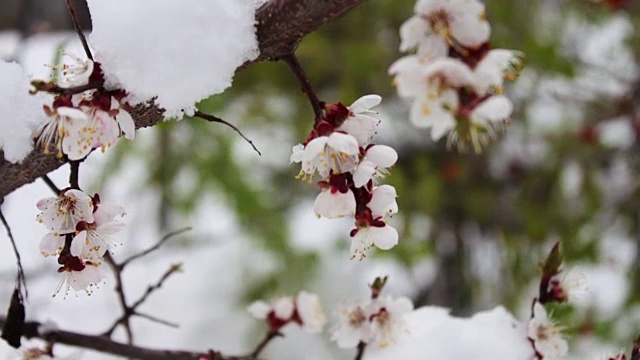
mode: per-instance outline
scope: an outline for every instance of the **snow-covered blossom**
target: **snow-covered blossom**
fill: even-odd
[[[402,334],[407,332],[404,316],[413,310],[413,305],[409,299],[402,297],[395,299],[391,297],[379,297],[363,303],[352,305],[341,311],[340,324],[333,333],[331,339],[337,343],[338,347],[343,348],[351,348],[356,346],[361,342],[368,344],[373,344],[382,348],[386,347],[394,343]]]
[[[456,47],[477,48],[488,40],[490,33],[490,27],[485,17],[484,4],[476,0],[418,0],[415,6],[415,15],[404,23],[400,28],[401,40],[400,50],[405,51],[417,48],[420,53],[425,51],[436,52],[441,51],[443,56],[447,44]]]
[[[350,113],[344,123],[337,128],[336,131],[342,131],[354,137],[360,146],[364,146],[373,138],[377,131],[380,120],[376,118],[377,112],[371,109],[379,105],[382,99],[379,95],[365,95],[358,99],[351,105],[348,108]]]
[[[115,222],[116,217],[121,217],[125,214],[124,209],[118,206],[105,204],[100,204],[94,214],[95,221],[91,223],[84,221],[79,222],[76,227],[76,234],[73,239],[70,246],[70,251],[71,255],[92,261],[101,258],[107,250],[113,250],[118,244],[115,240],[109,237],[122,229],[123,224]]]
[[[387,169],[394,165],[398,157],[397,152],[391,147],[383,145],[373,145],[367,149],[362,159],[359,163],[353,174],[354,187],[362,187],[375,176],[383,178],[389,173]]]
[[[96,262],[86,261],[74,256],[67,256],[64,263],[62,265],[57,271],[63,276],[53,296],[57,296],[64,287],[65,291],[65,297],[70,287],[77,291],[85,291],[89,296],[93,291],[93,287],[102,281],[104,277],[104,274],[100,268],[101,264]]]
[[[91,197],[76,189],[68,189],[63,191],[59,197],[52,197],[43,199],[38,202],[37,206],[42,212],[37,217],[37,221],[43,224],[52,231],[54,236],[61,234],[71,233],[76,230],[76,226],[81,220],[90,223],[94,221],[93,212],[93,201]]]
[[[565,339],[563,339],[560,332],[561,328],[550,320],[544,307],[541,303],[536,301],[533,307],[533,316],[530,320],[528,326],[528,337],[533,343],[535,350],[546,360],[556,360],[561,359],[568,353],[568,345]]]
[[[289,297],[281,297],[270,303],[263,301],[257,301],[251,304],[247,309],[250,314],[256,318],[266,320],[270,330],[277,331],[284,326],[290,323],[295,323],[300,326],[304,330],[310,333],[320,333],[326,323],[326,317],[320,303],[317,295],[302,291],[295,298]]]
[[[94,63],[91,59],[83,60],[71,53],[64,53],[75,62],[72,64],[64,64],[62,67],[62,75],[58,79],[58,85],[62,87],[68,88],[81,86],[87,84],[94,70]]]

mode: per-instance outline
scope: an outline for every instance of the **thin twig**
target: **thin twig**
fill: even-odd
[[[364,352],[366,348],[367,344],[363,342],[360,342],[357,347],[357,352],[355,357],[354,360],[360,360],[363,358]]]
[[[165,320],[159,318],[145,313],[142,313],[137,311],[133,314],[139,317],[144,318],[150,321],[154,322],[170,327],[175,328],[179,328],[179,324],[175,323]]]
[[[234,130],[246,141],[250,144],[257,153],[261,156],[261,153],[250,139],[245,136],[236,126],[222,119],[212,115],[204,113],[200,111],[196,111],[194,115],[208,121],[213,122],[217,122],[226,125]]]
[[[79,37],[87,57],[89,59],[93,61],[94,60],[90,50],[85,36],[80,26],[77,14],[71,0],[66,0],[67,7],[69,11],[74,27]]]
[[[318,122],[322,117],[322,115],[324,104],[323,102],[319,100],[315,92],[312,87],[310,82],[297,58],[294,53],[288,55],[281,58],[289,67],[296,77],[301,86],[302,90],[307,96],[312,107],[315,115],[315,121]]]
[[[151,247],[139,253],[133,255],[125,260],[119,265],[121,269],[128,265],[131,262],[142,257],[147,255],[152,252],[160,248],[165,242],[174,237],[183,233],[191,230],[191,227],[187,227],[169,233],[164,236],[160,241]]]
[[[41,178],[50,189],[53,192],[57,195],[59,196],[61,192],[60,188],[58,188],[48,175],[43,175]]]
[[[11,243],[16,259],[18,272],[17,277],[17,289],[25,291],[24,292],[23,300],[28,298],[28,292],[26,284],[26,279],[23,267],[21,262],[21,258],[10,227],[1,209],[0,211],[0,218],[5,228]]]
[[[145,302],[150,295],[155,291],[162,287],[165,281],[173,274],[181,270],[181,264],[174,264],[168,269],[154,285],[148,285],[147,289],[143,295],[135,302],[129,308],[132,313],[135,313],[135,311],[141,304]]]
[[[122,270],[122,266],[116,263],[108,251],[103,257],[112,269],[116,283],[115,290],[118,296],[118,298],[123,314],[105,333],[106,336],[110,337],[118,325],[122,324],[125,330],[128,344],[133,344],[133,334],[129,320],[132,314],[131,309],[127,304],[126,297],[124,291],[122,278],[121,274]]]
[[[278,337],[283,336],[280,332],[271,330],[265,336],[262,341],[258,344],[254,350],[248,357],[257,358],[258,356],[262,351],[274,338]]]

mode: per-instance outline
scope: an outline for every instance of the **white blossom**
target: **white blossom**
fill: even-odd
[[[434,97],[427,93],[419,97],[413,102],[410,113],[410,118],[413,124],[418,127],[427,127],[431,128],[431,137],[435,142],[441,138],[456,126],[456,120],[455,115],[459,106],[459,100],[457,92],[449,88],[448,90],[442,91],[438,97]]]
[[[59,255],[63,248],[65,244],[65,235],[55,235],[51,233],[47,233],[41,240],[39,245],[40,251],[43,256],[55,256]]]
[[[67,88],[76,87],[88,84],[91,75],[94,69],[94,63],[91,59],[83,60],[72,54],[64,53],[74,61],[74,63],[70,65],[65,63],[62,67],[62,73],[58,80],[58,85]]]
[[[303,330],[310,333],[321,333],[327,321],[326,316],[317,295],[303,291],[301,291],[296,298],[296,310],[301,321]]]
[[[107,250],[111,251],[118,245],[117,241],[110,237],[122,229],[123,224],[116,222],[114,218],[124,216],[125,212],[121,207],[104,204],[100,204],[94,214],[95,221],[92,223],[82,222],[71,243],[70,250],[72,256],[77,256],[81,258],[93,261],[102,257]]]
[[[530,320],[528,326],[528,338],[533,341],[535,350],[541,354],[545,360],[556,360],[564,358],[568,351],[568,344],[562,337],[560,328],[548,318],[547,313],[544,307],[541,303],[536,301],[533,308],[533,316]]]
[[[76,291],[85,291],[89,296],[93,291],[93,287],[102,281],[104,277],[104,274],[100,268],[100,263],[85,261],[72,256],[58,271],[63,276],[53,296],[57,296],[64,287],[65,291],[65,297],[70,287]]]
[[[354,187],[363,187],[373,176],[383,178],[389,173],[387,169],[394,165],[398,158],[397,152],[391,147],[383,145],[374,145],[367,149],[363,158],[359,163],[353,174]]]
[[[389,296],[369,300],[365,303],[361,303],[350,306],[341,312],[340,323],[336,330],[333,333],[331,339],[337,343],[338,347],[343,348],[351,348],[356,346],[361,342],[368,344],[372,344],[383,348],[392,344],[401,336],[407,332],[406,322],[404,318],[405,314],[410,313],[413,309],[413,305],[409,299],[402,297],[395,299]]]
[[[379,95],[365,95],[358,99],[351,105],[347,108],[350,110],[350,115],[341,126],[336,129],[338,131],[343,131],[355,138],[360,146],[364,146],[373,138],[377,131],[377,127],[380,121],[377,117],[376,119],[377,112],[370,109],[379,105],[382,99]]]
[[[384,226],[378,227],[371,226],[358,228],[356,233],[352,236],[352,240],[350,248],[351,254],[351,259],[359,258],[359,260],[363,260],[366,256],[367,251],[374,246],[382,250],[388,250],[397,245],[399,237],[397,230],[386,223]]]
[[[324,189],[318,194],[314,203],[314,211],[317,217],[336,218],[355,215],[356,210],[356,200],[352,191],[348,190],[344,193],[337,191],[332,188]]]
[[[516,78],[522,65],[522,60],[523,54],[518,51],[502,49],[491,49],[478,63],[474,69],[474,88],[481,94],[491,93],[500,94],[503,92],[504,79],[512,81]]]
[[[490,27],[485,18],[484,4],[476,0],[419,0],[416,4],[415,9],[416,15],[403,24],[400,31],[401,37],[401,50],[405,51],[416,48],[420,51],[426,48],[429,52],[443,45],[433,46],[438,41],[442,44],[448,44],[455,47],[477,48],[488,40],[490,33]]]
[[[37,206],[42,212],[36,217],[37,221],[43,224],[52,231],[54,236],[75,232],[77,224],[81,221],[85,221],[90,223],[94,221],[93,214],[93,202],[91,198],[80,190],[70,189],[65,191],[58,197],[52,197],[43,199],[38,202]]]
[[[413,304],[409,299],[402,297],[395,299],[388,296],[376,299],[374,304],[378,309],[372,317],[371,325],[372,331],[371,330],[372,338],[370,342],[381,348],[384,348],[394,343],[398,337],[407,331],[407,327],[405,322],[404,315],[413,311]]]
[[[348,172],[354,169],[358,163],[359,147],[356,139],[350,135],[338,132],[334,132],[327,136],[320,136],[310,141],[304,148],[301,159],[302,167],[299,177],[303,179],[312,178],[316,172],[324,179],[328,177],[331,171],[335,173],[341,173]],[[297,159],[297,157],[292,154],[292,159]]]
[[[69,155],[71,154],[76,160],[80,159],[89,153],[91,144],[81,138],[71,138],[72,135],[83,134],[88,127],[90,122],[89,116],[79,109],[71,107],[66,107],[62,106],[52,110],[45,108],[45,112],[49,115],[48,121],[42,124],[36,132],[37,142],[37,146],[44,149],[45,154],[49,154],[49,147],[52,146],[58,151],[58,156],[61,157],[63,153]],[[84,156],[79,157],[77,156],[84,154]]]

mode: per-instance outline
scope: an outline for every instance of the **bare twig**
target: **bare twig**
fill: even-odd
[[[112,270],[116,281],[115,290],[118,296],[119,303],[123,312],[122,316],[114,322],[114,323],[104,334],[109,337],[110,337],[118,325],[123,325],[127,337],[127,341],[130,346],[133,342],[133,334],[129,320],[132,314],[131,310],[127,303],[126,297],[124,291],[123,283],[121,274],[122,272],[122,266],[116,263],[108,251],[103,257],[107,263],[108,263]]]
[[[261,155],[261,153],[250,139],[245,136],[236,126],[224,120],[213,115],[208,114],[198,111],[196,111],[194,115],[208,121],[212,122],[216,122],[224,124],[236,131],[244,140],[248,142],[259,155]]]
[[[162,287],[165,281],[173,274],[181,270],[181,264],[173,264],[161,277],[154,285],[148,285],[147,289],[143,295],[135,302],[128,308],[134,313],[139,306],[146,301],[149,296],[155,291]]]
[[[144,360],[196,360],[203,359],[207,353],[203,352],[172,350],[160,350],[125,344],[114,341],[106,337],[98,335],[89,335],[57,329],[45,331],[39,322],[26,322],[23,331],[23,335],[27,338],[38,338],[44,340],[55,339],[56,343],[68,345],[94,350],[113,355],[135,359]],[[218,360],[258,360],[257,358],[248,356],[220,356]],[[5,317],[0,317],[0,327],[4,325],[6,321]]]
[[[131,262],[149,254],[150,253],[160,248],[165,242],[174,237],[183,233],[191,230],[191,227],[187,227],[169,233],[164,236],[160,241],[151,247],[126,259],[119,265],[121,269],[128,265]]]
[[[178,328],[179,324],[171,322],[168,321],[145,313],[143,313],[136,311],[135,314],[136,316],[147,319],[147,320],[161,324],[170,327],[174,328]]]
[[[81,28],[75,8],[70,0],[66,0],[67,7],[69,11],[74,27],[79,37],[85,52],[88,59],[93,60],[93,57],[88,45],[86,38]]]
[[[16,287],[19,291],[21,297],[22,295],[24,300],[28,298],[28,292],[26,284],[26,279],[23,267],[22,266],[20,254],[18,250],[10,227],[1,209],[0,212],[0,219],[3,224],[5,228],[11,243],[16,259],[18,272],[16,282],[17,282]],[[25,291],[23,296],[20,290]]]
[[[319,100],[312,87],[310,82],[296,56],[294,53],[288,55],[281,58],[289,67],[296,77],[301,86],[302,91],[306,94],[315,114],[315,121],[318,122],[322,117],[322,115],[324,104],[323,102]]]
[[[54,182],[52,181],[48,175],[43,175],[41,178],[45,183],[51,190],[53,192],[57,195],[59,196],[61,192],[60,188],[56,186]]]
[[[256,347],[249,357],[256,358],[259,356],[259,355],[270,342],[277,337],[283,336],[280,332],[272,330],[267,333],[263,339]]]

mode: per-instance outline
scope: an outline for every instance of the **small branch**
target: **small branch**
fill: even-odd
[[[263,350],[274,338],[278,337],[283,336],[280,332],[271,330],[273,331],[268,332],[264,338],[256,347],[249,357],[253,358],[257,358],[259,355]]]
[[[360,360],[363,358],[364,352],[366,348],[367,344],[363,342],[360,342],[357,347],[357,352],[355,357],[354,360]]]
[[[59,196],[61,192],[60,188],[56,186],[54,182],[52,181],[48,175],[44,175],[40,177],[51,190],[53,192],[58,196]]]
[[[20,290],[23,289],[24,293],[23,299],[27,299],[28,295],[28,292],[26,284],[26,279],[23,267],[22,266],[20,254],[18,250],[10,227],[2,211],[0,209],[0,219],[3,224],[5,228],[11,243],[16,258],[18,274],[17,272],[17,281],[16,288],[22,297]]]
[[[88,59],[94,60],[90,50],[85,36],[80,26],[77,14],[71,0],[66,0],[67,7],[69,11],[74,27],[79,37],[85,52]]]
[[[106,336],[110,337],[118,325],[122,324],[125,330],[128,344],[133,344],[133,332],[132,332],[129,320],[132,314],[131,308],[127,304],[126,297],[124,291],[122,278],[121,274],[122,270],[122,266],[116,263],[108,251],[103,257],[111,268],[113,272],[116,283],[115,290],[118,296],[118,298],[123,314],[105,333]]]
[[[191,230],[191,227],[185,227],[187,228],[180,229],[167,234],[157,243],[153,246],[141,252],[130,257],[125,260],[119,265],[122,270],[126,266],[131,262],[149,254],[150,253],[160,248],[165,242],[174,237],[183,233]]]
[[[135,313],[135,310],[155,291],[162,287],[165,281],[173,274],[181,270],[181,264],[174,264],[167,270],[157,282],[153,285],[148,286],[144,294],[131,306],[129,308],[132,313]]]
[[[26,322],[22,334],[27,338],[38,338],[44,340],[55,339],[56,343],[74,346],[123,357],[142,360],[198,360],[206,356],[205,352],[184,351],[174,350],[160,350],[125,344],[115,341],[103,336],[89,335],[73,332],[58,329],[46,332],[38,331],[42,328],[40,322]],[[248,356],[220,356],[218,360],[258,360],[257,358]],[[0,327],[6,323],[6,318],[0,316]]]
[[[224,120],[212,115],[204,113],[200,111],[196,111],[194,115],[208,121],[213,122],[217,122],[226,125],[234,130],[246,141],[250,144],[257,153],[261,156],[261,153],[250,139],[245,136],[236,126]]]
[[[139,317],[144,318],[150,321],[154,322],[170,327],[175,328],[179,328],[179,324],[167,321],[145,313],[136,312],[133,314]]]
[[[69,162],[70,166],[70,175],[69,180],[70,188],[75,189],[80,189],[79,184],[79,171],[80,161],[71,161]]]
[[[297,58],[294,53],[288,55],[281,58],[289,67],[296,77],[301,86],[302,90],[307,96],[312,107],[315,115],[315,121],[318,122],[322,118],[322,114],[324,106],[324,102],[320,101],[314,91],[312,87],[310,82]]]

